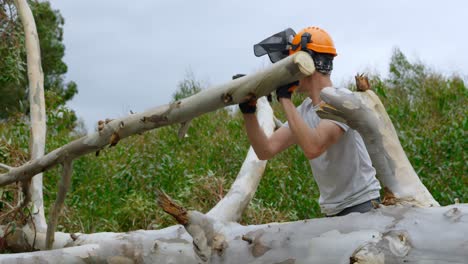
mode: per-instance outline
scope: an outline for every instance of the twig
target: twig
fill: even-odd
[[[32,179],[27,179],[29,180],[22,181],[22,192],[24,196],[24,198],[20,205],[20,208],[23,208],[27,206],[28,204],[32,199],[32,195],[30,191],[31,183]]]
[[[37,239],[37,229],[33,218],[33,214],[29,208],[25,208],[28,210],[28,215],[30,219],[30,221],[29,221],[32,225],[33,226],[34,234],[33,242],[31,248],[34,252],[35,248],[35,244]]]
[[[53,208],[51,208],[49,220],[46,236],[46,248],[51,250],[54,240],[54,236],[59,216],[64,204],[65,198],[71,184],[72,168],[72,160],[66,160],[63,164],[62,176],[59,184],[59,188],[56,200]]]
[[[0,164],[0,168],[7,170],[10,170],[14,168],[12,167],[11,167],[5,164],[1,163]]]

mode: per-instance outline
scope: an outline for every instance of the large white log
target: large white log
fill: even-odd
[[[299,52],[261,71],[200,92],[192,96],[170,104],[154,108],[147,111],[111,121],[105,125],[101,131],[81,138],[51,152],[41,158],[32,160],[21,166],[13,169],[6,173],[0,175],[0,187],[18,181],[27,180],[39,173],[47,170],[67,159],[72,159],[89,153],[98,151],[111,143],[117,143],[119,139],[171,124],[184,122],[205,113],[247,100],[251,98],[264,96],[275,90],[279,86],[299,79],[313,73],[314,69],[313,61],[307,53]]]
[[[46,135],[46,117],[45,108],[44,85],[44,78],[42,68],[39,40],[35,22],[33,15],[26,0],[15,0],[15,5],[23,26],[25,34],[25,42],[27,58],[27,66],[29,89],[30,117],[31,126],[30,129],[30,160],[38,159],[44,156]],[[27,181],[22,182],[26,193],[26,202],[31,199],[33,207],[33,219],[36,230],[43,231],[47,228],[44,214],[43,195],[42,173],[38,173],[31,182]]]
[[[223,234],[225,243],[222,251],[213,251],[209,261],[213,263],[405,263],[467,263],[468,251],[468,203],[443,207],[421,208],[405,206],[387,206],[364,214],[355,213],[341,217],[306,220],[287,223],[273,223],[255,226],[244,226],[233,223],[216,222],[213,226],[217,232]],[[73,244],[82,246],[57,250],[17,254],[0,254],[0,263],[156,263],[199,263],[203,262],[193,253],[191,238],[182,226],[175,226],[157,231],[137,231],[126,233],[99,233],[91,235],[80,235]],[[81,239],[90,243],[84,245],[80,243]],[[199,217],[198,213],[190,217]]]

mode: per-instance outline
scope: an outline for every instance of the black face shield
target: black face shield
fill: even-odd
[[[267,38],[259,43],[254,45],[254,54],[258,57],[268,54],[269,57],[272,63],[275,63],[280,60],[286,58],[289,54],[289,47],[293,38],[296,34],[293,29],[288,28],[271,36]]]

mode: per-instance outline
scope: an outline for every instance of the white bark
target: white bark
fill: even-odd
[[[384,207],[364,214],[354,213],[347,216],[308,220],[286,223],[276,223],[254,226],[243,226],[233,223],[213,222],[211,228],[224,237],[222,250],[213,250],[209,260],[212,263],[404,263],[465,263],[468,258],[468,203],[443,207],[422,208],[403,206],[394,206]],[[49,251],[42,251],[30,253],[0,255],[0,263],[66,263],[107,263],[201,263],[192,249],[192,239],[182,226],[175,226],[156,231],[137,231],[126,233],[99,233],[91,235],[81,235],[72,243],[75,247]],[[197,223],[196,218],[201,219],[200,214],[189,212],[192,223]]]
[[[39,40],[33,15],[26,0],[14,0],[15,4],[24,29],[27,58],[27,65],[29,88],[29,95],[31,124],[30,151],[30,159],[35,160],[40,158],[44,155],[46,134],[46,120],[44,90],[44,78],[41,63],[41,58]],[[23,186],[27,194],[25,198],[27,202],[31,198],[33,209],[33,220],[37,230],[44,231],[47,227],[44,213],[43,196],[42,173],[38,173],[31,181],[24,181]]]
[[[152,129],[171,124],[184,122],[205,113],[230,105],[242,102],[252,97],[259,97],[267,95],[279,86],[312,74],[314,70],[313,62],[309,55],[303,52],[299,52],[261,71],[229,82],[210,89],[203,90],[199,93],[171,104],[154,108],[144,112],[117,119],[105,124],[102,130],[93,134],[83,137],[51,152],[39,159],[32,160],[22,166],[12,169],[8,172],[0,175],[0,186],[29,179],[35,175],[51,168],[66,159],[74,159],[85,154],[98,151],[113,141],[115,143],[120,139]]]
[[[401,204],[415,205],[422,207],[439,205],[422,183],[409,161],[401,145],[393,125],[382,103],[375,93],[370,90],[352,93],[346,90],[331,88],[324,88],[321,93],[321,98],[332,107],[326,105],[317,113],[324,117],[339,120],[346,123],[351,127],[357,130],[362,136],[380,181],[396,198],[394,202]]]

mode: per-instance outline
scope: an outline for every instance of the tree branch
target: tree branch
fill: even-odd
[[[14,168],[7,165],[0,163],[0,168],[10,171],[12,169]]]
[[[58,218],[63,208],[65,198],[71,184],[72,170],[73,169],[72,160],[67,160],[63,162],[62,176],[59,184],[59,188],[56,200],[53,208],[51,208],[48,225],[46,236],[46,248],[51,249],[54,241],[54,237],[56,226],[58,222]]]

